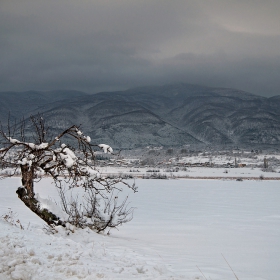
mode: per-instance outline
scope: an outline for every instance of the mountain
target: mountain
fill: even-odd
[[[19,93],[11,92],[0,92],[0,118],[2,122],[6,120],[9,113],[11,118],[27,117],[31,114],[42,113],[48,121],[49,125],[55,132],[73,124],[82,124],[83,131],[90,136],[97,143],[106,143],[119,148],[130,148],[151,145],[160,146],[181,146],[187,144],[228,145],[240,145],[244,146],[257,145],[275,145],[280,143],[280,96],[266,98],[235,89],[217,88],[186,84],[135,88],[124,91],[110,92],[104,92],[91,95],[75,91],[61,91],[39,92],[32,91]]]

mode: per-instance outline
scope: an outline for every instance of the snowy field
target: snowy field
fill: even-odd
[[[259,180],[242,181],[214,180],[192,180],[188,179],[172,180],[136,180],[140,192],[130,195],[131,206],[136,206],[133,220],[116,230],[112,230],[109,235],[96,234],[88,230],[77,230],[67,236],[63,230],[55,235],[47,235],[43,230],[44,224],[36,215],[29,211],[17,197],[15,191],[20,184],[20,178],[0,180],[0,216],[4,215],[10,208],[15,212],[25,230],[23,230],[0,219],[0,279],[44,280],[49,279],[166,279],[214,280],[237,279],[222,256],[224,256],[239,280],[280,280],[280,190],[279,181]],[[43,197],[57,197],[57,192],[48,179],[43,179],[35,189]]]
[[[155,174],[165,175],[169,178],[226,178],[236,179],[238,178],[249,179],[253,178],[258,180],[261,176],[265,179],[276,179],[280,180],[280,169],[275,172],[265,172],[260,168],[250,168],[246,167],[242,168],[220,168],[198,167],[188,167],[185,171],[179,170],[176,172],[169,171],[168,168],[152,168],[148,167],[142,168],[137,168],[117,167],[98,167],[99,171],[103,174],[108,175],[108,174],[119,175],[131,175],[139,178],[150,175],[154,172],[149,172],[149,170],[155,170],[160,171]],[[171,171],[176,168],[170,168]]]

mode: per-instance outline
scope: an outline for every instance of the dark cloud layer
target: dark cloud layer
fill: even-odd
[[[47,0],[1,0],[0,5],[0,53],[1,57],[0,76],[0,91],[13,90],[20,91],[32,89],[42,90],[57,89],[73,89],[94,92],[105,90],[115,90],[144,85],[156,85],[179,82],[185,82],[213,86],[234,87],[265,96],[280,95],[280,0],[241,0],[230,1],[208,0],[178,0],[174,1],[156,0]]]

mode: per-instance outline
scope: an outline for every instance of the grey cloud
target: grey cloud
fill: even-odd
[[[172,81],[178,82],[182,81],[211,86],[216,86],[238,88],[247,91],[257,93],[264,96],[271,96],[279,94],[280,82],[279,80],[280,58],[272,57],[274,58],[248,56],[230,57],[224,54],[217,54],[213,55],[206,55],[184,54],[179,55],[173,59],[169,59],[162,64],[160,68],[166,71],[162,75],[168,77],[167,82],[172,83]]]
[[[216,1],[186,0],[182,1],[148,0],[141,1],[117,0],[97,1],[51,0],[46,1],[38,0],[5,0],[0,3],[0,41],[1,55],[0,78],[0,90],[22,90],[35,89],[44,90],[62,88],[82,90],[89,92],[120,89],[141,85],[187,82],[215,86],[234,87],[267,96],[280,94],[279,76],[280,72],[279,46],[280,42],[279,19],[277,12],[280,8],[279,1],[261,1]]]

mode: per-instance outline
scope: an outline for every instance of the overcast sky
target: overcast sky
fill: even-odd
[[[274,0],[65,0],[0,0],[0,91],[48,90],[53,89],[72,89],[85,91],[91,93],[106,90],[117,90],[146,85],[160,85],[181,82],[213,86],[237,88],[264,96],[280,95],[280,0]]]

